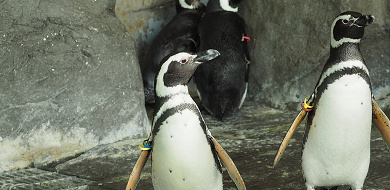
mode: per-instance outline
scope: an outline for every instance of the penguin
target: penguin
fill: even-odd
[[[314,106],[313,110],[308,113],[302,158],[302,169],[306,182],[307,189],[314,190],[315,187],[332,187],[340,185],[348,185],[353,189],[362,189],[368,171],[370,160],[370,143],[372,116],[372,105],[371,100],[372,96],[369,72],[360,51],[359,45],[364,33],[364,28],[375,20],[373,15],[365,15],[355,12],[343,12],[333,21],[331,33],[331,42],[330,55],[325,65],[319,80],[314,91],[313,102]]]
[[[145,102],[150,104],[154,103],[154,83],[155,77],[160,67],[161,60],[169,54],[185,51],[195,52],[199,42],[197,30],[198,23],[206,8],[205,5],[198,0],[175,0],[177,15],[157,34],[145,49],[144,54],[140,56],[140,67],[143,79],[144,92],[145,96]]]
[[[250,58],[247,46],[247,40],[245,28],[246,27],[244,19],[237,14],[239,1],[231,0],[208,0],[206,11],[200,22],[198,28],[200,42],[199,51],[203,51],[207,49],[216,49],[222,54],[214,60],[208,61],[211,63],[202,64],[196,71],[194,75],[194,79],[198,92],[199,98],[203,107],[212,115],[221,120],[225,117],[230,115],[241,107],[246,97],[248,86],[248,75]]]
[[[217,50],[210,49],[196,54],[188,52],[181,52],[168,56],[163,59],[160,70],[156,77],[155,84],[155,107],[151,133],[147,142],[144,146],[152,148],[142,152],[129,178],[128,189],[134,189],[140,173],[147,159],[150,150],[151,152],[152,162],[152,180],[154,189],[205,189],[222,190],[223,186],[221,165],[220,160],[226,167],[230,175],[239,189],[246,189],[243,181],[239,173],[232,160],[212,135],[207,126],[196,104],[189,94],[187,85],[197,67],[205,62],[213,59],[220,55]]]
[[[351,11],[340,13],[331,24],[330,54],[311,97],[305,100],[302,105],[302,110],[294,121],[280,147],[274,162],[274,167],[279,160],[291,136],[307,113],[306,129],[303,141],[302,160],[302,170],[305,180],[305,184],[308,190],[319,188],[326,189],[330,187],[334,189],[341,185],[346,185],[355,190],[361,190],[368,171],[370,160],[370,141],[372,117],[383,116],[372,111],[378,108],[372,95],[370,77],[359,46],[366,27],[374,21],[374,16]],[[390,136],[388,117],[382,117],[381,121],[373,121],[383,128],[387,125],[388,130],[381,135]],[[389,146],[390,141],[386,140]]]

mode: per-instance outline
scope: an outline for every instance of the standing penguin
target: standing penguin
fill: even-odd
[[[144,54],[140,58],[140,66],[143,79],[145,99],[145,102],[150,103],[154,103],[154,83],[155,77],[160,67],[160,63],[163,58],[169,54],[185,51],[191,52],[195,52],[199,39],[197,31],[198,22],[205,10],[205,6],[198,0],[175,0],[177,15],[158,33],[147,47]]]
[[[210,49],[206,51],[195,54],[182,52],[169,56],[162,61],[161,69],[157,75],[155,88],[156,98],[152,132],[147,143],[142,146],[151,148],[152,154],[152,180],[154,189],[205,189],[222,190],[222,172],[219,158],[223,162],[233,180],[239,189],[245,189],[244,183],[238,171],[233,162],[227,154],[211,134],[206,125],[197,106],[189,94],[187,84],[196,69],[200,64],[213,59],[219,55],[218,51]],[[136,164],[130,177],[128,185],[128,189],[134,189],[139,177],[139,174],[147,159],[150,150],[144,150]]]
[[[336,190],[338,185],[347,185],[356,190],[361,190],[368,171],[370,160],[370,139],[372,118],[376,118],[374,122],[380,130],[388,144],[390,132],[388,119],[376,104],[372,96],[370,79],[368,70],[365,64],[359,48],[360,41],[363,36],[365,27],[373,22],[375,16],[369,15],[363,15],[357,12],[348,11],[337,16],[332,25],[331,32],[331,39],[330,56],[326,63],[312,96],[304,101],[301,112],[293,123],[281,145],[274,162],[274,167],[279,160],[291,136],[308,111],[302,158],[302,169],[308,190],[313,190],[317,187],[331,187]]]
[[[249,53],[247,47],[247,39],[245,29],[245,21],[237,14],[239,1],[231,0],[208,0],[206,12],[200,21],[198,29],[200,38],[200,45],[199,50],[203,51],[211,48],[219,51],[221,55],[208,63],[201,65],[196,71],[194,75],[194,79],[198,90],[198,94],[203,107],[214,116],[221,120],[226,116],[231,114],[236,110],[240,108],[245,99],[247,91],[249,60]]]

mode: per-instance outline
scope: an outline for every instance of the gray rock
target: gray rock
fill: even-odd
[[[146,43],[150,42],[154,37],[176,14],[175,5],[174,1],[170,0],[152,0],[148,1],[128,0],[116,0],[115,9],[115,13],[118,18],[130,33],[131,36],[135,39],[138,49],[142,49]]]
[[[373,14],[376,18],[373,24],[367,27],[361,45],[361,50],[369,69],[373,87],[373,92],[379,101],[380,106],[384,109],[390,110],[390,48],[389,33],[390,23],[389,2],[385,0],[353,1],[277,1],[268,0],[264,1],[252,1],[248,3],[243,1],[239,10],[248,25],[248,34],[252,39],[249,43],[250,52],[252,57],[249,87],[249,95],[256,100],[264,102],[275,107],[297,109],[297,105],[306,97],[310,96],[329,54],[330,34],[330,28],[334,18],[342,12],[349,10],[359,11],[365,14]]]
[[[109,0],[101,1],[33,1],[1,1],[0,25],[0,146],[2,153],[0,157],[0,171],[24,167],[31,165],[41,166],[65,157],[77,154],[100,144],[111,143],[127,137],[134,137],[144,134],[149,125],[144,106],[142,83],[134,41],[114,14],[114,2]]]

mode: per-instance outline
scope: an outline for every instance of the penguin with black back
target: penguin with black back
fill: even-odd
[[[274,166],[277,164],[287,144],[299,123],[303,120],[308,111],[302,157],[302,169],[307,189],[312,190],[316,188],[327,189],[335,189],[339,186],[346,185],[355,190],[361,190],[368,171],[370,160],[370,146],[371,126],[372,122],[377,126],[388,145],[390,145],[390,132],[389,119],[378,106],[372,94],[369,72],[365,63],[359,47],[365,28],[375,20],[373,15],[363,15],[357,12],[348,11],[342,13],[335,18],[331,28],[330,55],[323,69],[312,95],[302,103],[302,110],[294,121],[280,147],[274,162]]]
[[[196,68],[203,63],[213,59],[220,55],[218,51],[211,49],[196,54],[188,52],[181,52],[168,56],[163,59],[160,70],[156,77],[155,94],[155,108],[151,134],[144,146],[152,149],[144,149],[140,157],[135,165],[130,177],[127,189],[134,189],[139,177],[139,175],[148,157],[150,150],[152,157],[152,179],[153,185],[155,190],[178,189],[204,189],[223,190],[223,185],[221,165],[219,160],[221,160],[226,167],[231,177],[239,189],[246,189],[243,181],[235,165],[229,156],[211,134],[196,104],[189,94],[187,84],[191,78]]]
[[[208,0],[206,11],[200,22],[198,28],[200,39],[199,51],[203,51],[210,48],[218,50],[221,54],[220,56],[199,67],[194,74],[194,79],[202,106],[212,115],[221,120],[226,116],[228,116],[241,107],[246,97],[248,84],[249,54],[247,43],[248,37],[246,37],[245,27],[246,27],[244,19],[239,16],[237,12],[240,0]]]
[[[145,100],[146,103],[154,103],[154,84],[155,77],[160,67],[161,60],[168,55],[174,53],[183,52],[181,51],[195,52],[199,43],[199,39],[197,29],[198,23],[206,8],[199,0],[175,0],[177,15],[157,34],[145,49],[144,53],[140,58],[140,65],[143,81]]]

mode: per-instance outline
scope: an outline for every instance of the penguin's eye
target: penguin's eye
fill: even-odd
[[[187,62],[187,59],[182,59],[180,62],[183,64]]]
[[[343,19],[342,22],[344,24],[348,24],[349,22],[349,20],[347,19]]]

